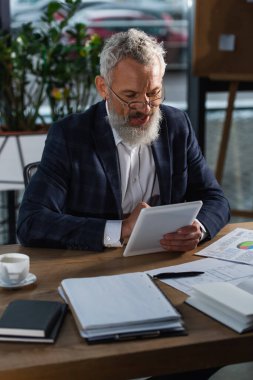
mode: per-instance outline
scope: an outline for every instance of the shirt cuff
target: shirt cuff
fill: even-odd
[[[207,238],[208,234],[208,233],[206,229],[202,223],[197,219],[194,220],[197,221],[199,224],[201,229],[201,233],[202,233],[201,237],[199,241],[202,241]]]
[[[120,238],[121,238],[121,234],[122,222],[121,220],[108,220],[105,225],[104,236],[104,238],[103,242],[105,247],[122,247],[123,245]]]

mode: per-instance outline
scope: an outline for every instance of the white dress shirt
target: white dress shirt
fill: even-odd
[[[120,168],[122,200],[122,209],[124,215],[131,213],[138,203],[143,201],[149,204],[152,196],[155,199],[159,194],[159,187],[155,167],[155,165],[150,145],[142,145],[130,146],[122,142],[122,140],[114,129],[112,129],[118,153]],[[107,221],[106,223],[104,235],[104,245],[108,247],[114,247],[121,246],[120,238],[122,221],[115,220],[111,221]]]

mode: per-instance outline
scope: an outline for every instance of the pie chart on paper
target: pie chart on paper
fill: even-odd
[[[237,248],[244,250],[253,250],[253,241],[244,241],[237,245]]]

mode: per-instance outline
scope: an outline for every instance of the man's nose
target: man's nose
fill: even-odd
[[[140,109],[143,111],[144,109],[146,112],[147,108],[149,112],[152,107],[151,104],[152,103],[148,100],[143,101],[140,105]]]

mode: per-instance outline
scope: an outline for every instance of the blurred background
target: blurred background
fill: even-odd
[[[194,19],[194,1],[188,0],[126,0],[83,0],[78,9],[70,21],[70,25],[79,22],[85,23],[89,34],[98,34],[104,41],[115,32],[127,30],[131,27],[141,29],[156,37],[158,41],[163,42],[166,52],[167,67],[165,77],[165,90],[166,96],[165,103],[184,110],[188,112],[203,152],[211,168],[215,171],[220,140],[227,107],[227,87],[222,88],[218,86],[209,91],[207,86],[203,88],[203,82],[192,75],[192,46]],[[221,183],[233,209],[253,210],[253,184],[251,150],[251,145],[253,141],[253,90],[250,85],[242,90],[236,96],[231,133],[225,162],[224,171]],[[16,215],[24,189],[22,169],[25,162],[40,161],[46,135],[22,137],[13,141],[0,138],[0,244],[15,243],[15,229]],[[41,17],[48,5],[49,0],[0,0],[0,10],[2,17],[1,29],[8,28],[14,33],[18,31],[24,23],[31,22],[38,28],[43,27],[43,21]],[[55,19],[61,21],[66,17],[64,7],[55,13]],[[250,220],[244,216],[233,216],[232,221]],[[48,105],[44,104],[42,109],[46,118],[49,114]],[[70,35],[65,35],[65,44],[72,44]],[[95,96],[94,101],[99,100]]]
[[[188,2],[185,0],[156,0],[155,2],[150,0],[140,0],[136,1],[132,0],[91,0],[87,1],[83,0],[77,12],[71,19],[71,23],[82,22],[87,25],[89,34],[97,33],[104,39],[110,37],[113,33],[126,30],[132,27],[144,30],[147,33],[156,37],[158,41],[163,43],[167,53],[166,59],[169,70],[178,69],[185,70],[187,66],[188,26],[187,16]],[[39,26],[41,22],[41,17],[50,0],[10,0],[11,18],[11,29],[19,28],[23,23],[31,21]],[[54,16],[59,20],[64,19],[64,9],[62,9]]]

